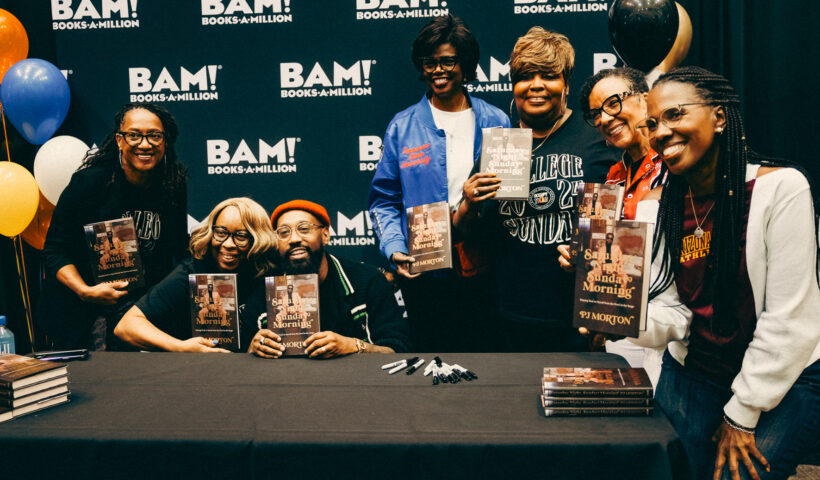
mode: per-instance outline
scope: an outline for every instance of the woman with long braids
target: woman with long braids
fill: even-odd
[[[98,151],[90,151],[62,194],[56,206],[43,251],[47,282],[36,313],[39,322],[56,348],[72,348],[115,349],[124,345],[113,335],[114,326],[124,312],[151,286],[159,282],[174,267],[174,260],[187,256],[186,171],[178,159],[174,144],[178,135],[178,127],[172,115],[164,108],[150,103],[128,103],[114,115],[113,130],[105,139]],[[84,225],[131,216],[134,221],[145,278],[145,287],[132,289],[123,281],[94,285],[89,254],[84,231]]]
[[[759,156],[748,149],[739,110],[739,98],[725,78],[700,68],[686,66],[659,77],[648,96],[645,128],[653,148],[659,153],[671,173],[661,193],[654,189],[638,207],[637,220],[656,222],[647,328],[635,342],[652,348],[667,345],[655,403],[666,414],[681,437],[692,466],[694,478],[787,478],[820,434],[820,289],[818,283],[815,202],[806,175],[795,165]]]

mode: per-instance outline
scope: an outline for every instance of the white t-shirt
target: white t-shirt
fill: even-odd
[[[472,108],[456,112],[448,112],[437,109],[430,103],[432,114],[437,127],[445,131],[446,135],[446,160],[448,191],[448,202],[451,207],[455,207],[462,197],[463,185],[473,167],[475,127],[475,115]]]

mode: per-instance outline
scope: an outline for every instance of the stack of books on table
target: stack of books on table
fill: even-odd
[[[652,414],[653,406],[653,388],[644,368],[585,368],[545,367],[543,372],[541,401],[546,416],[648,416]]]
[[[68,374],[66,364],[40,360],[24,356],[10,354],[0,355],[0,422],[60,404],[68,401],[69,392],[68,385]]]

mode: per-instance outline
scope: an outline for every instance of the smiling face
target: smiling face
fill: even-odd
[[[324,247],[330,240],[328,227],[311,228],[310,232],[303,237],[297,230],[297,225],[307,222],[314,225],[321,225],[320,221],[310,213],[300,210],[289,210],[277,218],[276,230],[286,225],[292,231],[286,239],[280,235],[278,242],[278,249],[282,262],[282,267],[287,274],[317,273],[324,257]]]
[[[514,84],[513,93],[517,111],[523,127],[538,129],[543,129],[552,125],[564,112],[564,103],[566,96],[567,86],[561,73],[551,74],[542,72],[524,75]]]
[[[646,116],[646,109],[645,94],[638,93],[621,99],[621,111],[613,116],[602,110],[600,114],[600,120],[597,126],[598,130],[611,145],[623,150],[641,143],[644,137],[636,127]],[[622,96],[623,93],[631,90],[628,84],[624,79],[612,76],[604,78],[595,84],[589,95],[589,103],[590,109],[601,109],[605,102],[614,95]]]
[[[161,142],[157,145],[152,145],[146,138],[142,138],[137,145],[130,145],[123,136],[118,134],[116,140],[122,155],[122,166],[127,178],[131,179],[137,177],[143,176],[151,171],[163,158],[165,154],[165,141]],[[164,133],[163,125],[159,117],[149,111],[142,108],[136,108],[125,113],[120,129],[121,132],[132,132],[144,135],[157,132]]]
[[[213,227],[220,227],[225,229],[230,233],[222,243],[212,236],[210,246],[210,252],[220,270],[224,272],[232,272],[238,269],[247,258],[247,254],[251,247],[250,244],[240,247],[235,244],[232,235],[234,233],[241,230],[247,232],[247,228],[242,221],[239,209],[233,206],[229,206],[224,208],[216,218]]]
[[[449,43],[439,45],[430,57],[433,61],[440,62],[443,60],[456,59],[454,67],[449,71],[440,65],[436,65],[432,71],[423,70],[423,75],[424,79],[431,91],[433,95],[443,100],[447,100],[460,93],[464,82],[463,72],[457,58],[457,52],[454,46]]]
[[[713,170],[716,163],[719,144],[715,132],[724,128],[726,121],[723,108],[706,105],[697,105],[705,102],[692,85],[671,81],[662,84],[651,90],[647,98],[647,117],[655,119],[667,118],[675,123],[670,128],[665,121],[659,120],[655,131],[649,134],[650,145],[659,154],[671,172],[676,175],[690,174],[697,170]],[[678,105],[685,105],[676,110]]]

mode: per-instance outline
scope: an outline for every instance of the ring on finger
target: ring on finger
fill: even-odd
[[[477,188],[473,190],[473,196],[475,197],[479,196],[480,193],[478,189]]]

